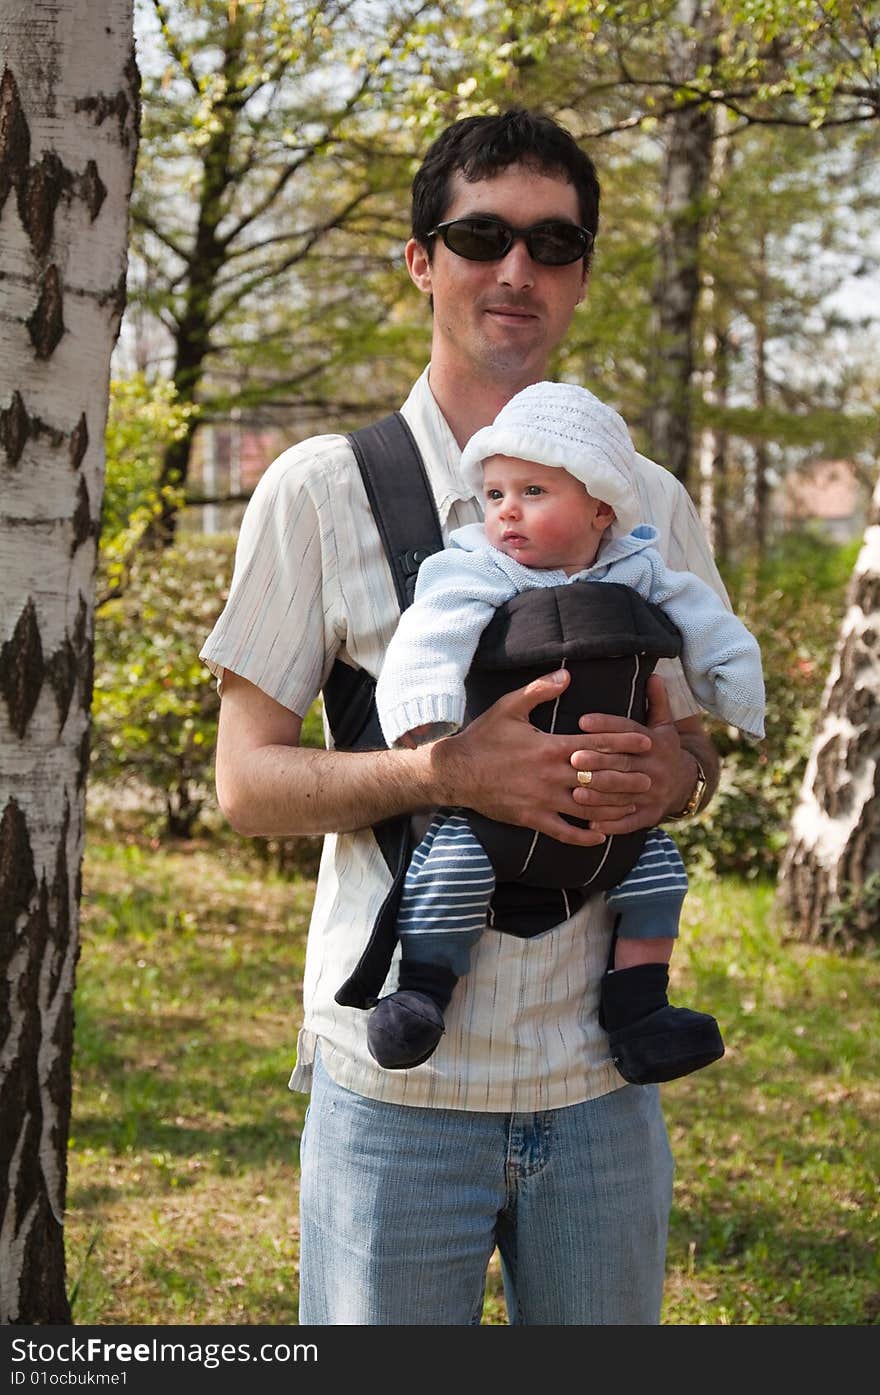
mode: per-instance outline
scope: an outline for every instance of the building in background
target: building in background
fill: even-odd
[[[235,417],[227,422],[206,422],[200,426],[194,439],[188,493],[191,502],[183,514],[182,525],[185,529],[207,533],[237,532],[247,503],[258,481],[274,458],[292,443],[290,434],[280,427],[249,423]]]
[[[853,464],[845,460],[817,460],[786,476],[780,488],[781,517],[784,529],[803,528],[818,531],[831,541],[844,543],[861,536],[865,529],[870,492]]]

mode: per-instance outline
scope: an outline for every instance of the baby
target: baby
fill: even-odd
[[[700,705],[753,738],[762,737],[765,699],[759,645],[707,584],[689,572],[671,572],[656,549],[657,530],[639,519],[634,450],[624,419],[582,387],[546,382],[527,387],[465,445],[461,463],[464,479],[485,502],[485,521],[453,531],[448,547],[421,563],[413,604],[403,613],[379,676],[375,700],[387,745],[410,745],[454,733],[465,720],[465,680],[482,633],[498,607],[525,590],[612,581],[634,589],[644,600],[659,606],[681,633],[683,672]],[[368,1049],[379,1064],[388,1069],[412,1068],[430,1058],[444,1032],[444,1013],[458,978],[468,972],[471,948],[485,929],[497,877],[465,809],[437,810],[409,863],[397,920],[401,959],[397,991],[378,1001],[368,1024]],[[667,1003],[668,967],[688,882],[683,861],[669,834],[652,828],[636,863],[605,896],[615,915],[611,959],[601,987],[600,1023],[609,1033],[612,1057],[624,1078],[640,1083],[673,1078],[717,1060],[725,1051],[715,1018]]]

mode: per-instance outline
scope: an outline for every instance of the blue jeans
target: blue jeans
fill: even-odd
[[[318,1056],[301,1148],[301,1325],[479,1325],[487,1266],[496,1245],[500,1253],[509,1323],[528,1325],[657,1324],[660,1315],[673,1167],[657,1086],[630,1085],[582,1104],[539,1113],[484,1113],[387,1104],[342,1089],[327,1075]]]

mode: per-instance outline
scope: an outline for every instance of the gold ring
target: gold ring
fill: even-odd
[[[590,770],[579,770],[577,773],[577,780],[580,785],[584,787],[588,787],[591,785],[593,777],[593,772]]]

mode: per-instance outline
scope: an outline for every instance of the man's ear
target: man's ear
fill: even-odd
[[[433,287],[431,272],[431,264],[427,251],[423,245],[412,237],[407,243],[405,249],[405,256],[408,272],[413,282],[422,293],[428,296],[432,295]]]
[[[585,267],[583,273],[580,290],[577,299],[577,304],[581,304],[584,300],[586,296],[589,282],[590,273],[589,268]]]

